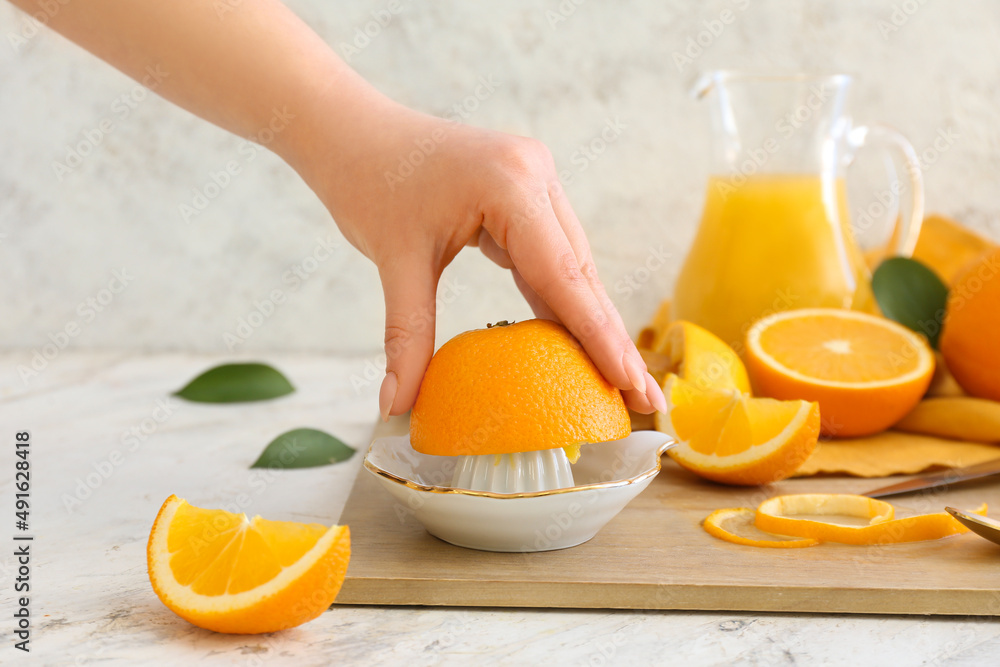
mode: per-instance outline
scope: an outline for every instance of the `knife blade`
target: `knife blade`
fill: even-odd
[[[949,485],[960,482],[1000,474],[1000,458],[990,460],[966,467],[949,469],[941,472],[922,475],[907,481],[879,488],[862,494],[867,497],[878,498]]]

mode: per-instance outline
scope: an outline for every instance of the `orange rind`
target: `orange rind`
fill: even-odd
[[[799,538],[774,535],[760,530],[754,525],[755,511],[749,508],[727,508],[715,511],[706,518],[703,524],[704,530],[715,537],[736,544],[768,548],[802,548],[818,545],[820,541],[809,538]]]
[[[863,496],[843,494],[801,494],[780,496],[766,500],[757,508],[755,526],[767,532],[827,541],[855,544],[871,543],[865,538],[873,533],[869,529],[894,518],[894,507],[887,502]],[[803,519],[800,515],[849,517],[857,519],[867,520],[867,524],[854,526],[813,519]]]
[[[940,351],[951,374],[965,392],[980,398],[1000,401],[1000,352],[997,345],[997,332],[1000,325],[1000,248],[993,248],[957,274],[955,283],[949,293],[943,327],[939,343]]]
[[[580,445],[622,439],[631,433],[630,419],[620,391],[605,379],[584,348],[563,325],[548,320],[534,319],[509,324],[504,321],[486,328],[464,332],[445,342],[430,359],[410,416],[410,438],[413,449],[420,453],[441,456],[500,455],[565,448],[570,461],[576,461]]]
[[[882,545],[934,540],[966,532],[970,530],[946,512],[924,514],[895,519],[895,508],[889,503],[864,496],[847,494],[798,494],[773,497],[761,503],[756,511],[748,508],[729,508],[717,510],[708,516],[702,524],[705,531],[717,538],[736,544],[768,548],[795,548],[812,546],[825,542],[859,545]],[[984,503],[968,513],[986,516],[989,507]],[[845,521],[855,521],[858,525],[848,525]],[[819,517],[832,517],[829,521]]]
[[[932,540],[968,531],[965,527],[945,512],[926,514],[895,519],[893,506],[886,502],[864,496],[844,494],[801,494],[774,497],[761,503],[756,512],[755,526],[765,532],[829,542],[858,545],[873,545]],[[857,526],[814,518],[822,516],[859,519],[867,521]],[[988,505],[984,504],[972,513],[986,515]]]

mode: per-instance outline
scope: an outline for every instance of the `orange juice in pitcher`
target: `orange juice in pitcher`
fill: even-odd
[[[762,76],[719,71],[703,79],[702,95],[715,95],[718,103],[712,106],[716,141],[716,174],[709,179],[701,222],[674,289],[674,318],[688,320],[707,328],[740,352],[745,334],[755,320],[774,311],[808,307],[838,307],[875,311],[868,270],[851,232],[843,173],[853,149],[872,139],[882,140],[898,150],[907,166],[913,197],[910,213],[894,236],[897,254],[912,253],[922,216],[922,183],[916,157],[908,143],[892,130],[877,126],[852,128],[842,109],[850,79],[845,76]]]
[[[711,177],[699,231],[679,276],[675,293],[676,315],[704,326],[737,349],[750,323],[769,312],[808,306],[872,309],[874,304],[865,263],[854,245],[847,225],[845,188],[842,180],[837,180],[826,201],[820,177],[805,175],[762,175],[749,177],[740,187],[730,186],[726,177]]]

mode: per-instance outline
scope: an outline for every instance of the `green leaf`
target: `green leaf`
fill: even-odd
[[[271,366],[260,363],[236,363],[217,366],[204,372],[191,381],[183,388],[174,394],[189,401],[213,403],[224,403],[266,400],[286,395],[294,391],[294,387],[285,376]]]
[[[287,432],[274,439],[265,449],[251,468],[289,469],[323,466],[347,460],[354,454],[355,450],[333,436],[319,430],[308,428],[299,428]]]
[[[932,347],[936,349],[946,307],[948,288],[932,270],[917,260],[900,257],[893,257],[882,262],[873,274],[872,287],[877,302],[885,316],[927,337]]]

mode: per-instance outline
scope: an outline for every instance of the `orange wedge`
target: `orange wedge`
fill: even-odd
[[[666,414],[657,415],[657,428],[678,440],[680,444],[667,452],[677,463],[703,477],[723,483],[743,485],[765,484],[789,477],[810,455],[815,448],[819,431],[820,413],[817,404],[804,401],[780,401],[764,398],[753,398],[734,389],[704,389],[671,373],[663,385],[668,407]]]
[[[856,311],[818,308],[779,312],[761,319],[748,331],[746,357],[747,366],[755,391],[760,395],[783,399],[803,399],[819,403],[823,417],[822,432],[826,435],[843,437],[869,435],[886,429],[906,415],[919,401],[929,386],[934,370],[934,356],[922,336],[889,320]]]
[[[750,393],[750,384],[746,369],[739,357],[727,344],[706,329],[687,321],[680,320],[674,322],[657,336],[653,343],[653,351],[666,356],[669,361],[669,371],[701,388],[734,389],[744,393]]]
[[[704,530],[715,537],[732,543],[751,546],[770,548],[800,548],[818,545],[820,541],[809,538],[798,538],[782,536],[766,533],[755,526],[755,510],[747,508],[728,508],[715,511],[706,518],[703,524]]]
[[[219,632],[243,634],[274,632],[299,625],[317,617],[333,602],[344,580],[350,555],[350,535],[347,527],[274,521],[224,511],[197,508],[172,495],[164,502],[154,523],[147,546],[148,573],[153,589],[164,604],[178,615],[197,626]]]
[[[838,494],[802,494],[774,497],[760,504],[756,512],[755,526],[762,531],[795,537],[857,545],[887,544],[938,539],[950,535],[967,532],[967,528],[945,512],[920,515],[895,519],[893,506],[883,501],[858,495]],[[868,521],[857,525],[820,520],[816,516],[848,517]],[[972,513],[986,515],[987,505],[983,505]],[[800,518],[807,514],[811,518]]]

